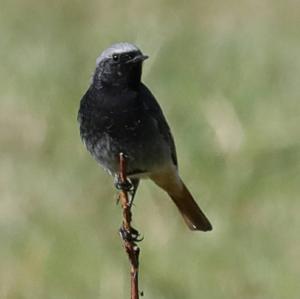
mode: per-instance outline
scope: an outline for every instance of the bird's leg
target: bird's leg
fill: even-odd
[[[131,191],[133,187],[131,182],[127,179],[125,180],[127,181],[122,181],[119,175],[115,175],[114,180],[114,184],[117,190],[121,190],[127,192]]]
[[[139,181],[141,181],[137,178],[134,178],[130,179],[130,180],[132,187],[130,191],[129,190],[130,195],[129,206],[132,207],[134,199],[137,189],[139,185]]]
[[[133,184],[128,180],[130,179],[126,179],[126,181],[122,181],[119,175],[115,175],[114,178],[114,184],[116,189],[120,191],[130,192],[131,195],[131,193],[134,188]],[[118,205],[120,201],[119,193],[116,200],[116,204]],[[128,202],[129,206],[131,206],[130,203],[129,204]]]
[[[122,190],[130,193],[130,199],[128,204],[130,208],[133,204],[133,202],[139,183],[139,179],[135,178],[131,179],[126,179],[126,181],[124,182],[122,182],[120,177],[117,174],[114,178],[114,184],[117,190]],[[119,196],[117,199],[117,205],[119,202]]]
[[[140,236],[140,234],[137,230],[132,227],[130,227],[130,230],[125,229],[123,226],[119,230],[121,238],[125,241],[131,242],[135,242],[134,243],[142,241],[144,238]]]

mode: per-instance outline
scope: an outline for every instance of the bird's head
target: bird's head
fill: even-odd
[[[123,42],[125,43],[120,43],[114,44],[102,52],[102,54],[97,58],[96,63],[96,69],[93,78],[93,83],[97,86],[118,86],[122,87],[131,86],[133,87],[138,85],[140,83],[142,70],[142,62],[149,57],[142,54],[141,50],[134,45],[129,43]]]

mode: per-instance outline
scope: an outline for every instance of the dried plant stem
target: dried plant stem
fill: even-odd
[[[119,177],[121,188],[119,196],[120,201],[123,211],[123,219],[122,226],[120,229],[120,234],[122,238],[124,248],[128,256],[130,262],[131,270],[130,269],[131,277],[131,299],[139,299],[138,281],[139,259],[139,254],[140,250],[136,243],[138,240],[139,233],[135,229],[131,227],[132,216],[131,207],[128,195],[128,190],[124,186],[128,183],[126,175],[126,160],[123,153],[120,153],[119,158]]]

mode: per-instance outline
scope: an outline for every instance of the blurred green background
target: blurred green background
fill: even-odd
[[[215,229],[210,233],[193,233],[187,230],[176,209],[166,195],[149,181],[144,181],[138,191],[134,213],[134,223],[146,237],[141,244],[141,267],[140,286],[146,298],[167,299],[227,299],[231,298],[256,299],[298,299],[300,294],[300,220],[299,216],[300,166],[300,2],[296,1],[181,1],[6,1],[1,0],[0,21],[0,158],[0,299],[129,298],[128,263],[117,232],[121,222],[121,208],[115,205],[115,192],[111,180],[89,155],[80,141],[76,118],[80,99],[87,88],[97,57],[104,48],[117,41],[135,42],[151,58],[145,62],[143,79],[157,97],[172,128],[177,146],[181,175],[213,223]]]

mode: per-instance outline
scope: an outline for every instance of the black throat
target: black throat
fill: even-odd
[[[96,88],[100,88],[107,87],[118,89],[134,89],[134,90],[138,89],[141,83],[142,67],[142,61],[137,63],[127,64],[120,64],[115,66],[108,70],[101,66],[97,68],[93,78],[93,84]]]

